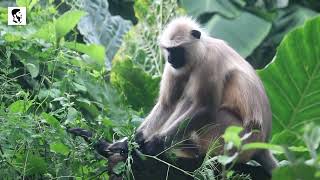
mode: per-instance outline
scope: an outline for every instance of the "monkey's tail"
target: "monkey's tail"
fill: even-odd
[[[278,162],[271,152],[268,150],[261,150],[255,155],[254,160],[256,160],[270,176],[270,178],[272,174],[272,170],[277,167],[278,167]]]

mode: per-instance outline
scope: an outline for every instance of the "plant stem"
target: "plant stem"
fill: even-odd
[[[155,156],[147,155],[144,154],[145,157],[148,157],[154,159],[167,165],[170,167],[172,167],[182,172],[187,175],[197,179],[199,180],[199,178],[195,177],[194,176],[194,175],[180,168],[165,161],[160,159],[161,158],[159,158]]]

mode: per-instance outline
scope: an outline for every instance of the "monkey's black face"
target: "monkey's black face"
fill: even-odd
[[[172,66],[173,67],[176,69],[183,67],[186,63],[185,56],[185,49],[182,47],[170,47],[172,48],[167,48],[168,54],[168,61]]]

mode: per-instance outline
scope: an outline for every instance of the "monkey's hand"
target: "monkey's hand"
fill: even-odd
[[[76,136],[79,136],[83,138],[87,143],[91,143],[91,142],[90,138],[91,139],[93,135],[92,132],[89,131],[81,128],[69,128],[71,129],[67,129],[67,133],[68,132]]]
[[[90,144],[93,143],[93,146],[94,148],[98,153],[99,154],[106,158],[107,158],[114,153],[110,151],[109,148],[111,144],[108,142],[102,139],[101,139],[94,143],[92,141],[93,133],[87,130],[80,128],[69,128],[71,129],[67,129],[67,133],[68,132],[76,136],[79,136],[83,138],[86,142]]]
[[[164,150],[165,146],[165,139],[164,137],[155,135],[148,139],[147,139],[144,137],[142,132],[136,133],[135,140],[139,145],[141,152],[148,155],[156,155],[160,153]]]

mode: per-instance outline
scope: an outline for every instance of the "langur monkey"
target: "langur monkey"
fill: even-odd
[[[209,36],[203,31],[198,23],[188,17],[178,17],[170,22],[165,28],[159,39],[159,44],[163,51],[166,62],[161,82],[159,97],[155,106],[137,130],[136,139],[143,153],[154,155],[161,152],[170,146],[173,140],[182,140],[184,137],[188,139],[189,148],[181,146],[176,155],[183,158],[196,158],[205,155],[211,143],[222,135],[227,127],[234,125],[242,126],[244,129],[243,134],[253,132],[245,142],[266,142],[270,136],[272,121],[272,114],[268,99],[262,83],[252,66],[247,62],[234,50],[223,41]],[[276,161],[268,150],[256,150],[246,152],[240,155],[239,162],[246,162],[253,159],[260,163],[269,174],[277,165]],[[223,148],[218,148],[215,153],[222,154]],[[183,123],[186,123],[184,130],[179,130]]]

